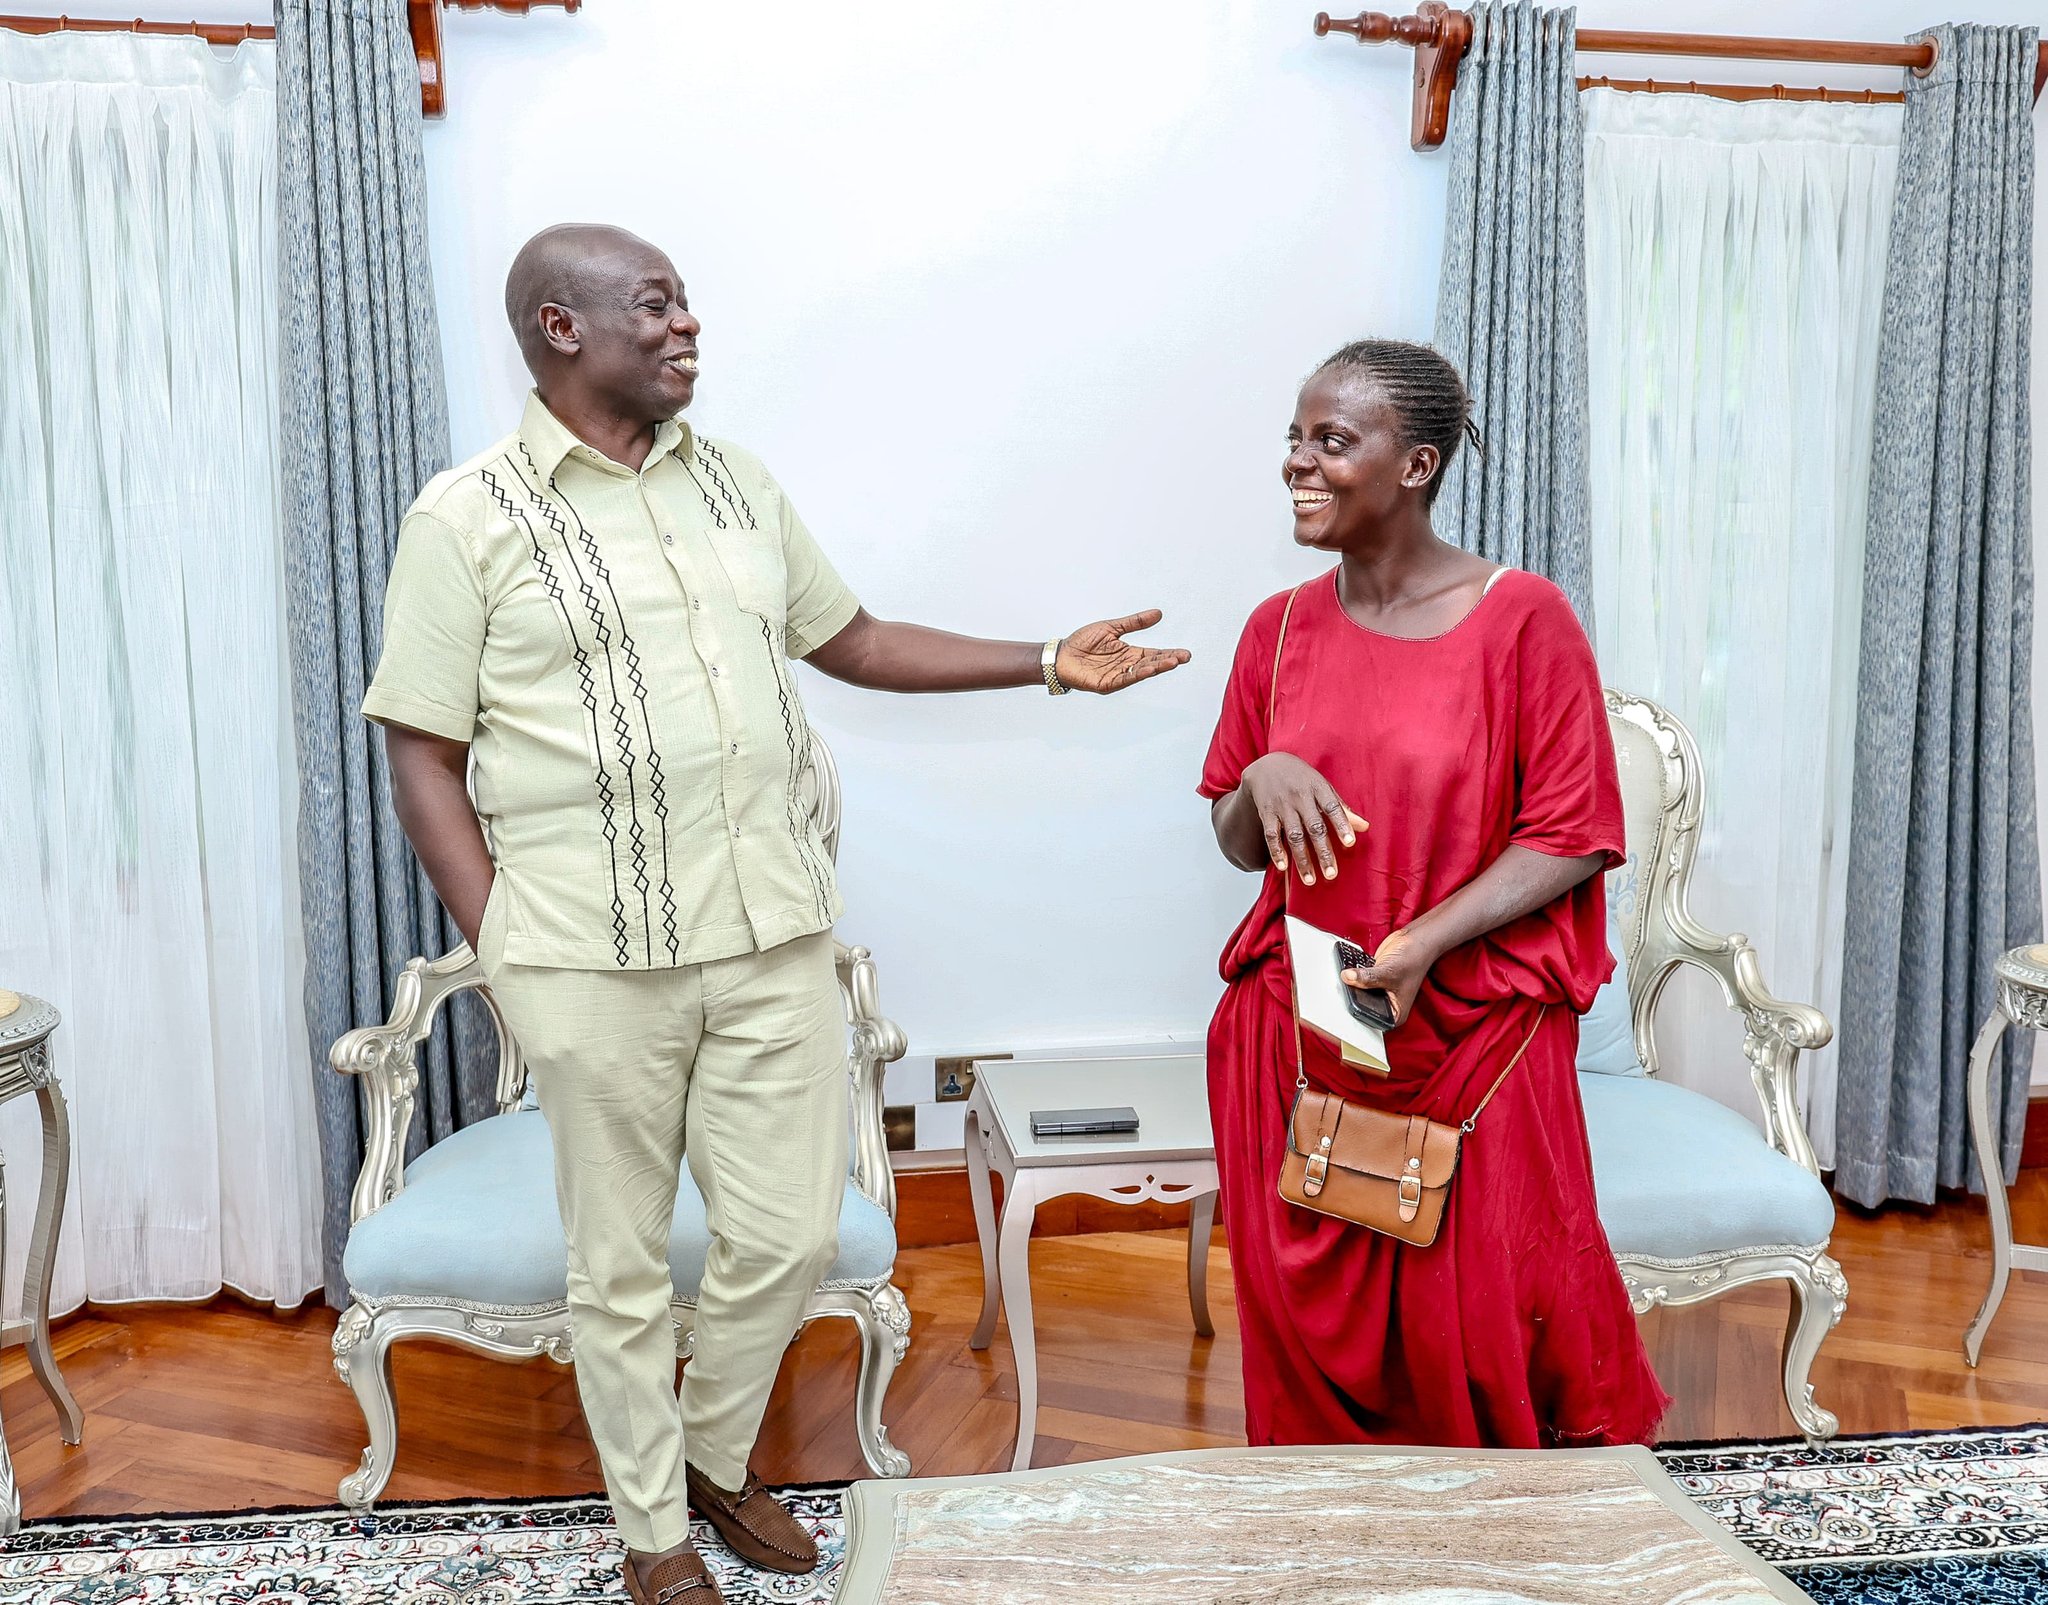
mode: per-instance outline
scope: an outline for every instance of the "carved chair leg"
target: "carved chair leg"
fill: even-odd
[[[339,1498],[345,1507],[366,1512],[387,1485],[393,1469],[397,1439],[397,1412],[389,1371],[390,1332],[376,1317],[358,1305],[346,1311],[334,1337],[335,1368],[352,1390],[366,1421],[369,1440],[357,1470],[339,1484]]]
[[[909,1349],[910,1317],[907,1303],[893,1285],[885,1285],[861,1302],[865,1305],[856,1318],[861,1347],[856,1397],[856,1428],[863,1456],[870,1469],[881,1478],[902,1478],[911,1475],[911,1459],[891,1443],[882,1417],[883,1403],[895,1371]]]
[[[2010,1022],[2002,1008],[1995,1008],[1978,1035],[1969,1061],[1966,1089],[1969,1131],[1985,1189],[1992,1244],[1992,1275],[1987,1293],[1965,1336],[1965,1355],[1971,1367],[1978,1365],[1984,1340],[2005,1296],[2013,1266],[2014,1233],[1999,1149],[1992,1123],[1989,1085],[1995,1052]]]
[[[1789,1313],[1783,1352],[1786,1402],[1801,1432],[1816,1446],[1834,1437],[1840,1428],[1837,1416],[1815,1404],[1809,1374],[1822,1342],[1842,1318],[1846,1308],[1847,1282],[1838,1264],[1823,1252],[1814,1254],[1810,1267],[1789,1277],[1794,1290],[1793,1307]]]

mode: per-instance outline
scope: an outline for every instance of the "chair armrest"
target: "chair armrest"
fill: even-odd
[[[896,1195],[883,1124],[884,1066],[901,1058],[907,1050],[907,1040],[901,1029],[881,1012],[877,972],[870,950],[835,943],[837,969],[850,1034],[848,1063],[853,1111],[853,1178],[857,1189],[895,1218]]]
[[[360,1078],[363,1089],[366,1124],[364,1161],[351,1195],[351,1224],[391,1201],[404,1186],[404,1157],[419,1089],[417,1046],[432,1030],[438,1009],[454,994],[483,984],[482,972],[466,943],[438,960],[410,959],[396,981],[392,1011],[384,1024],[350,1030],[333,1044],[328,1056],[335,1071]],[[502,1106],[508,1082],[507,1067],[517,1074],[517,1052],[499,1020],[501,1051],[500,1098]]]
[[[1647,930],[1631,987],[1644,995],[1632,1000],[1638,1054],[1653,1074],[1658,1070],[1652,1024],[1658,997],[1679,963],[1690,964],[1714,977],[1730,1007],[1744,1021],[1744,1051],[1763,1110],[1766,1137],[1774,1147],[1818,1177],[1820,1170],[1798,1103],[1798,1054],[1822,1048],[1833,1038],[1833,1025],[1819,1008],[1776,998],[1764,983],[1759,956],[1744,934],[1715,934],[1699,924],[1681,902]]]

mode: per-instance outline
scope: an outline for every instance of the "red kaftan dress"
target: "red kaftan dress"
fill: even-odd
[[[1208,1066],[1218,1163],[1241,1325],[1248,1436],[1252,1444],[1346,1442],[1515,1447],[1647,1442],[1668,1402],[1650,1367],[1595,1207],[1589,1147],[1574,1069],[1579,1017],[1610,972],[1601,877],[1443,957],[1425,981],[1409,1019],[1389,1035],[1390,1079],[1351,1070],[1313,1032],[1304,1032],[1311,1083],[1401,1113],[1461,1123],[1532,1028],[1530,1047],[1466,1142],[1438,1240],[1424,1249],[1282,1202],[1276,1191],[1297,1072],[1280,877],[1269,869],[1253,909],[1231,938],[1221,968],[1228,987],[1210,1028]],[[1449,632],[1423,641],[1384,636],[1360,626],[1341,608],[1334,573],[1304,585],[1292,610],[1271,731],[1266,715],[1284,593],[1255,610],[1240,642],[1200,789],[1211,799],[1231,793],[1254,758],[1282,749],[1313,765],[1369,825],[1332,880],[1290,889],[1295,914],[1370,950],[1478,876],[1511,844],[1565,857],[1601,853],[1619,864],[1625,840],[1617,774],[1593,653],[1563,594],[1546,579],[1511,570]]]

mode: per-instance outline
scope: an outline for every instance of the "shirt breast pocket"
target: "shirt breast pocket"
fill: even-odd
[[[785,625],[787,610],[787,575],[783,556],[779,548],[764,541],[733,541],[719,544],[718,555],[732,588],[737,607],[766,620],[779,631]]]

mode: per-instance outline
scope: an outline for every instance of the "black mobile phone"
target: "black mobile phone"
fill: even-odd
[[[1345,997],[1348,1009],[1356,1019],[1383,1032],[1393,1029],[1396,1023],[1388,994],[1378,991],[1363,991],[1344,983]],[[1370,970],[1374,964],[1373,957],[1353,943],[1339,939],[1335,942],[1336,963],[1340,978],[1346,970]]]
[[[1029,1117],[1032,1135],[1035,1141],[1057,1136],[1126,1134],[1137,1132],[1139,1124],[1135,1109],[1128,1105],[1107,1108],[1031,1111]]]

